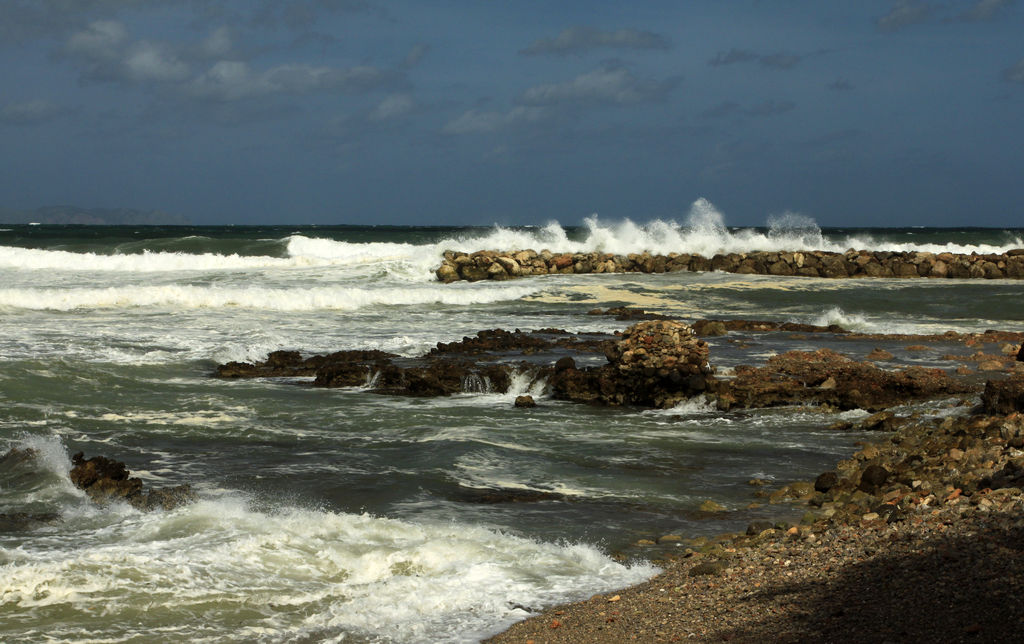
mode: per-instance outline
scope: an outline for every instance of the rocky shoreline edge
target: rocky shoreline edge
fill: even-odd
[[[361,387],[369,394],[428,396],[474,391],[484,384],[498,388],[511,369],[526,369],[547,380],[554,398],[591,404],[671,407],[684,397],[703,396],[721,409],[811,404],[827,409],[875,410],[855,428],[879,431],[880,439],[858,444],[860,450],[811,481],[799,481],[771,490],[752,480],[752,500],[804,513],[798,523],[755,521],[742,532],[692,539],[666,533],[638,541],[634,548],[660,560],[665,572],[642,584],[549,610],[522,606],[524,620],[488,642],[754,641],[1016,641],[1024,625],[1024,350],[1024,333],[1006,332],[904,336],[851,334],[840,328],[738,320],[700,320],[687,324],[636,309],[621,308],[590,312],[636,323],[610,337],[547,328],[531,332],[492,330],[437,347],[418,359],[373,351],[347,351],[307,357],[296,351],[273,351],[264,362],[219,365],[215,378],[299,378],[296,386]],[[961,364],[948,369],[896,367],[891,353],[878,347],[860,360],[826,349],[780,353],[759,366],[739,365],[723,375],[710,366],[707,339],[733,334],[787,334],[802,341],[823,333],[839,341],[915,343],[906,350],[961,345],[967,352],[942,357]],[[170,508],[196,499],[189,486],[148,491],[119,461],[74,456],[71,480],[99,504],[122,499],[141,509]],[[552,501],[552,495],[526,496],[490,489],[466,502],[495,503]],[[37,457],[33,450],[13,450],[0,458],[0,465],[16,467]],[[929,402],[929,411],[900,416],[890,410],[912,398]],[[0,516],[0,522],[29,525],[57,521],[59,516]],[[725,511],[710,504],[700,510],[710,514]],[[834,423],[835,432],[851,427]]]
[[[643,584],[542,611],[485,642],[493,643],[731,641],[752,642],[885,641],[1002,642],[1019,641],[1024,615],[1024,413],[998,414],[987,402],[969,416],[934,418],[907,424],[888,437],[863,444],[856,453],[813,481],[791,483],[771,495],[796,499],[807,511],[798,525],[754,521],[744,533],[681,541],[678,554],[663,558],[663,572]],[[1024,408],[1024,382],[1018,376],[1013,400],[1016,409]]]
[[[624,255],[598,252],[576,253],[557,253],[547,250],[527,250],[507,251],[483,250],[470,253],[450,250],[444,252],[441,264],[434,272],[438,280],[447,283],[458,281],[505,280],[528,276],[555,274],[622,273],[648,273],[716,271],[744,274],[830,278],[947,278],[1024,279],[1024,249],[1014,249],[1002,254],[969,254],[854,250],[850,249],[842,253],[827,251],[759,251],[740,253],[720,253],[710,257],[686,253],[654,254],[647,252]]]

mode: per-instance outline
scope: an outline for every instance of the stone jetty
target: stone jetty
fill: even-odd
[[[622,255],[595,252],[579,253],[559,253],[529,250],[504,251],[484,250],[471,253],[446,251],[441,265],[435,272],[438,280],[446,283],[455,281],[504,280],[533,275],[601,273],[660,273],[682,271],[721,271],[730,273],[831,278],[953,278],[1024,279],[1024,249],[1014,249],[1002,254],[969,254],[851,250],[841,253],[824,251],[760,251],[741,253],[717,254],[711,257],[686,253],[652,254],[647,252]]]

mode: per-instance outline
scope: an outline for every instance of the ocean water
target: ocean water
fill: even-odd
[[[826,324],[873,332],[1024,330],[1020,282],[977,280],[825,280],[709,273],[549,276],[506,282],[438,284],[432,276],[444,250],[515,249],[694,252],[860,248],[995,253],[1024,246],[1021,229],[820,229],[809,219],[789,214],[752,229],[729,228],[711,204],[699,200],[681,222],[631,223],[587,219],[581,227],[480,228],[406,227],[97,227],[0,225],[0,449],[34,447],[40,459],[0,469],[0,514],[57,513],[54,523],[0,521],[0,640],[27,642],[263,641],[268,642],[473,642],[543,607],[642,581],[658,571],[635,540],[670,533],[694,536],[741,529],[753,518],[780,515],[784,507],[752,509],[751,478],[786,481],[809,478],[855,451],[856,434],[829,432],[835,415],[811,408],[719,413],[697,400],[672,410],[600,409],[551,400],[529,373],[517,374],[510,393],[479,392],[438,399],[389,397],[352,389],[314,389],[303,379],[224,381],[209,377],[216,363],[260,359],[278,348],[312,353],[370,347],[412,356],[485,328],[561,328],[576,332],[611,333],[629,324],[586,314],[589,309],[627,304],[689,318],[742,318]],[[69,483],[70,453],[121,459],[150,486],[192,483],[200,502],[171,511],[140,512],[126,506],[96,507]],[[722,372],[791,348],[826,346],[857,356],[878,345],[835,338],[732,334],[711,340],[712,364]],[[493,488],[550,491],[563,497],[534,503],[474,504],[468,491]],[[937,346],[933,354],[900,356],[929,365],[954,347]],[[512,407],[518,393],[532,393],[540,405],[530,411]],[[720,515],[701,514],[696,508],[709,498],[730,508]],[[925,413],[958,413],[939,404]]]

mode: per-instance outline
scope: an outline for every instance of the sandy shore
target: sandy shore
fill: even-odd
[[[838,475],[855,483],[872,467],[883,467],[892,473],[887,484],[844,493],[815,491],[800,502],[810,511],[801,525],[723,536],[699,548],[679,547],[679,555],[668,558],[663,573],[643,584],[544,611],[485,641],[494,643],[732,641],[747,642],[1024,642],[1024,452],[1021,448],[1021,414],[965,416],[953,422],[923,421],[863,446],[853,459],[837,464]]]

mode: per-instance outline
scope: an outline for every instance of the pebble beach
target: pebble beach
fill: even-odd
[[[1024,453],[1020,448],[1020,415],[991,416],[980,413],[958,420],[917,424],[865,445],[850,460],[837,464],[837,472],[823,473],[801,504],[809,508],[799,525],[750,526],[745,534],[727,534],[711,540],[695,540],[664,558],[662,573],[643,584],[547,610],[486,641],[491,643],[732,641],[747,642],[1019,642],[1024,623]],[[851,494],[820,489],[844,475],[861,478],[874,468],[884,468],[890,475],[882,485],[862,484]]]

